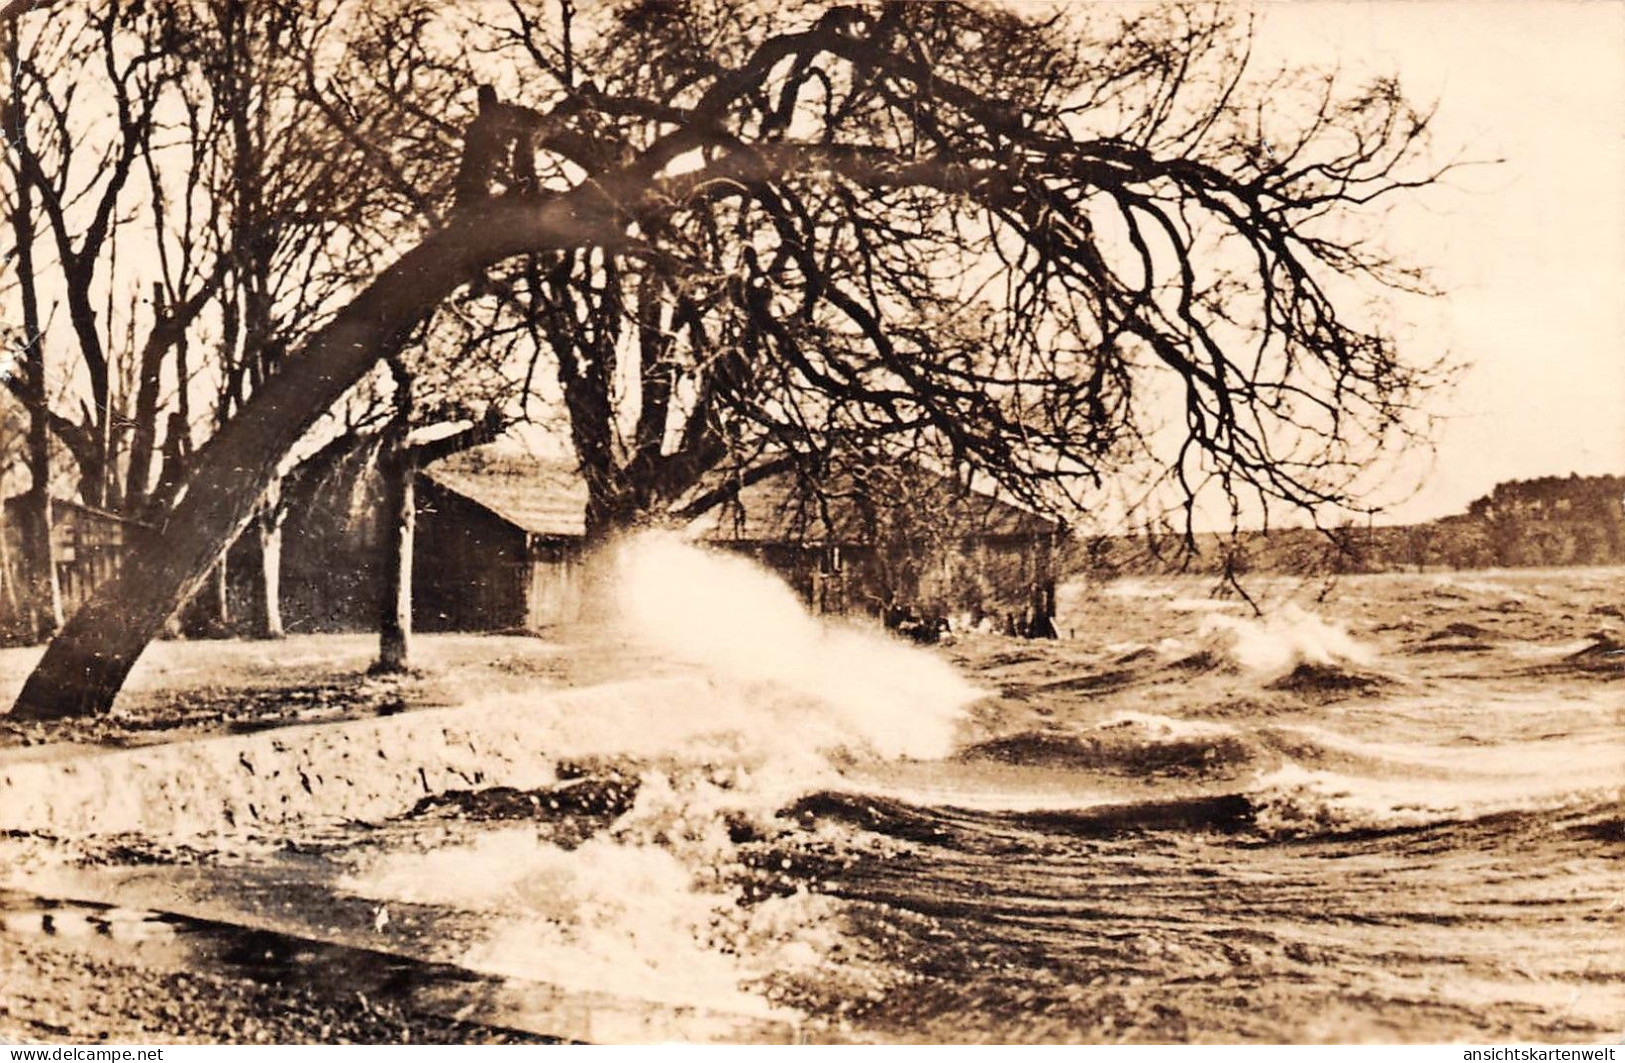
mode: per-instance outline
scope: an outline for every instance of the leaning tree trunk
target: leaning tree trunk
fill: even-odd
[[[389,351],[399,348],[411,327],[457,287],[484,268],[517,254],[606,241],[607,225],[601,187],[539,203],[520,199],[490,200],[429,237],[395,263],[280,368],[217,436],[195,456],[182,498],[167,514],[161,534],[146,538],[129,556],[119,576],[103,586],[58,634],[23,687],[12,713],[16,718],[51,718],[99,713],[109,709],[134,663],[179,603],[196,593],[223,549],[242,530],[277,471],[278,464],[306,431]]]

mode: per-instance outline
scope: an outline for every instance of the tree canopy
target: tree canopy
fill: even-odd
[[[881,443],[971,473],[1040,508],[1072,501],[1124,464],[1150,454],[1191,501],[1206,483],[1287,504],[1357,503],[1347,479],[1376,452],[1404,437],[1432,366],[1409,361],[1362,311],[1369,284],[1418,290],[1421,275],[1389,259],[1366,217],[1386,197],[1436,179],[1420,155],[1428,124],[1387,80],[1339,96],[1331,78],[1249,80],[1245,31],[1220,10],[1177,8],[1081,27],[1060,16],[1038,24],[1000,9],[913,3],[866,8],[793,5],[746,13],[738,4],[631,4],[588,46],[547,51],[540,28],[516,8],[516,35],[534,69],[517,84],[564,86],[527,107],[503,105],[503,117],[550,147],[536,173],[509,173],[513,191],[568,186],[611,160],[637,160],[656,179],[655,194],[617,207],[634,247],[580,250],[512,274],[504,287],[555,353],[580,459],[606,510],[641,511],[679,498],[719,463],[743,478],[790,461],[816,469],[833,451]],[[1145,414],[1177,393],[1181,424],[1159,434]]]
[[[1405,356],[1366,304],[1375,289],[1425,290],[1421,274],[1386,254],[1379,224],[1385,201],[1438,179],[1424,152],[1429,120],[1387,79],[1345,90],[1328,74],[1257,75],[1248,67],[1248,31],[1220,7],[1056,14],[1038,21],[997,6],[961,3],[751,4],[644,0],[585,11],[512,2],[447,13],[406,1],[360,5],[307,47],[307,90],[383,196],[403,203],[396,239],[413,245],[287,352],[200,454],[157,540],[65,628],[22,694],[19,710],[47,714],[102,708],[175,602],[195,587],[302,434],[441,305],[487,308],[495,331],[528,338],[532,370],[551,369],[592,499],[588,527],[601,535],[655,511],[692,511],[737,484],[793,464],[811,474],[840,453],[903,452],[1047,510],[1063,510],[1126,465],[1150,459],[1193,507],[1203,489],[1294,506],[1356,501],[1351,479],[1373,455],[1409,437],[1433,364]],[[1154,411],[1171,395],[1178,415],[1159,425]]]

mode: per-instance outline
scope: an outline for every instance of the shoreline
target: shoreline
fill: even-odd
[[[106,946],[81,947],[54,941],[43,945],[12,936],[0,958],[0,1041],[11,1044],[471,1044],[553,1044],[559,1040],[477,1023],[447,1019],[353,996],[257,982],[249,978],[142,964],[116,955]]]

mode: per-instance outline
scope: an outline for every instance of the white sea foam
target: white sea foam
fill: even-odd
[[[788,894],[742,906],[729,817],[760,816],[768,806],[750,773],[668,775],[654,770],[643,776],[633,806],[608,829],[569,849],[540,837],[534,827],[496,828],[474,839],[425,851],[380,853],[337,884],[348,893],[377,900],[435,905],[485,916],[487,931],[455,959],[472,970],[542,981],[571,989],[762,1016],[778,1014],[758,988],[764,978],[819,965],[837,938],[836,901],[797,888]]]
[[[455,959],[464,966],[494,974],[538,980],[569,988],[674,1004],[700,1005],[762,1015],[772,1010],[745,985],[777,969],[780,950],[792,956],[817,951],[816,912],[801,920],[781,920],[780,937],[754,934],[732,891],[699,885],[685,846],[674,848],[640,837],[604,833],[568,850],[538,838],[534,828],[497,829],[473,841],[421,853],[387,853],[338,884],[349,893],[379,900],[436,905],[487,916],[487,932]]]
[[[1467,747],[1419,742],[1369,741],[1304,722],[1281,727],[1280,731],[1305,737],[1319,747],[1360,758],[1384,769],[1380,786],[1395,786],[1394,776],[1409,775],[1417,786],[1425,786],[1455,802],[1475,787],[1491,785],[1495,793],[1550,790],[1555,793],[1604,788],[1625,778],[1625,750],[1612,735],[1596,730],[1538,740],[1477,744]],[[1439,782],[1440,777],[1451,780],[1447,786]]]
[[[800,722],[812,739],[866,746],[885,757],[937,758],[949,754],[965,707],[982,695],[942,659],[873,630],[811,617],[782,579],[742,557],[693,546],[670,534],[648,533],[620,544],[615,561],[615,618],[630,639],[641,646],[702,667],[719,678],[750,684],[771,684],[817,703],[824,710]]]
[[[1472,594],[1491,596],[1518,601],[1527,601],[1529,595],[1501,577],[1507,575],[1503,570],[1487,569],[1476,572],[1477,579],[1457,573],[1437,574],[1430,577],[1429,582],[1436,590],[1463,591]]]
[[[1097,729],[1103,729],[1126,726],[1141,728],[1151,735],[1164,738],[1207,738],[1238,735],[1238,729],[1228,724],[1181,718],[1129,710],[1121,710],[1104,719],[1097,725]]]
[[[1372,651],[1354,639],[1343,625],[1330,622],[1292,603],[1285,603],[1261,619],[1212,614],[1205,616],[1199,630],[1202,636],[1211,638],[1218,649],[1246,670],[1270,677],[1282,675],[1305,663],[1329,666],[1343,664],[1369,666],[1375,660]]]
[[[474,840],[429,851],[383,854],[341,881],[341,889],[370,899],[434,904],[483,914],[491,929],[457,960],[474,969],[669,1003],[698,1004],[757,1014],[773,1012],[759,989],[765,977],[822,965],[838,933],[837,902],[796,888],[788,895],[741,905],[738,856],[728,826],[744,820],[771,834],[774,814],[801,793],[840,783],[825,753],[839,750],[877,760],[938,758],[950,752],[966,706],[981,694],[938,657],[878,632],[810,617],[784,582],[744,558],[691,546],[670,535],[644,534],[619,544],[612,562],[612,600],[603,620],[637,652],[683,663],[698,673],[682,697],[663,704],[607,694],[587,711],[562,709],[541,721],[556,757],[624,756],[644,763],[634,804],[605,830],[570,850],[547,841],[533,828],[500,829]]]

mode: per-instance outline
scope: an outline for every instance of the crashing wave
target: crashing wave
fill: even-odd
[[[1256,619],[1216,614],[1206,615],[1198,630],[1209,642],[1208,650],[1225,658],[1248,672],[1272,679],[1284,677],[1303,665],[1330,667],[1354,666],[1367,667],[1374,663],[1375,653],[1352,637],[1344,626],[1330,622],[1289,602],[1268,615]]]

